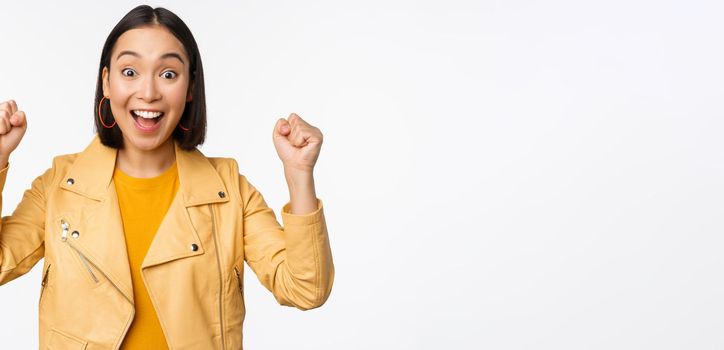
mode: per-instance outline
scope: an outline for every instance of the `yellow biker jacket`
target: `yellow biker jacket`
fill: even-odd
[[[263,285],[270,290],[280,304],[306,310],[321,306],[330,294],[334,277],[334,269],[322,204],[319,198],[317,211],[304,215],[291,215],[288,202],[281,210],[282,227],[260,193],[239,173],[237,163],[231,158],[207,158],[198,150],[184,151],[175,143],[179,182],[179,189],[152,242],[141,268],[141,273],[159,319],[170,349],[242,349],[242,326],[245,314],[243,291],[243,261],[247,262]],[[0,285],[27,273],[40,259],[44,258],[39,309],[39,343],[41,349],[118,349],[134,317],[134,301],[121,217],[112,176],[118,150],[104,146],[96,136],[87,148],[79,153],[55,157],[51,168],[34,180],[12,215],[2,217],[0,225]],[[4,186],[9,166],[0,171],[0,190]]]

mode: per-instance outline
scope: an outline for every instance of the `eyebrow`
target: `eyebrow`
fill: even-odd
[[[159,59],[175,58],[179,60],[182,64],[186,64],[182,58],[178,53],[174,52],[170,52],[163,54]],[[130,55],[138,58],[142,57],[139,54],[133,51],[128,50],[124,50],[119,53],[116,57],[116,62],[121,56],[126,55]]]

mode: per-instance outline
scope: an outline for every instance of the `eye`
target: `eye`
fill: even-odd
[[[122,76],[131,77],[135,76],[136,72],[132,69],[130,68],[126,68],[121,71]]]
[[[178,75],[175,72],[171,71],[166,71],[162,73],[162,75],[164,78],[171,79],[175,78]]]

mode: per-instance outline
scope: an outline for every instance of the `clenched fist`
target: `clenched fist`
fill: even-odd
[[[280,118],[275,125],[273,133],[273,140],[277,153],[284,165],[285,169],[311,173],[319,155],[323,139],[321,131],[317,128],[309,124],[296,114],[292,112],[288,119]]]
[[[23,136],[27,128],[26,117],[24,112],[18,109],[16,102],[13,99],[0,104],[0,168],[4,168],[11,153],[15,150]]]

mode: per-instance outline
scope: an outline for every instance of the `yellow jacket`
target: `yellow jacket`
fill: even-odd
[[[247,262],[263,285],[270,290],[280,304],[306,310],[321,306],[330,294],[334,277],[334,269],[321,199],[316,211],[306,215],[289,214],[289,202],[282,209],[283,229],[260,193],[238,171],[237,162],[228,158],[208,158],[198,151],[183,151],[176,142],[175,148],[180,188],[152,242],[141,268],[142,276],[171,349],[242,349],[242,325],[245,315],[243,291],[243,261]],[[32,182],[13,214],[2,218],[0,229],[0,285],[26,273],[44,256],[44,262],[39,309],[40,349],[118,349],[134,317],[134,301],[121,217],[112,178],[117,150],[102,145],[97,136],[83,152],[55,157],[52,167]],[[5,185],[7,167],[0,171],[0,190]]]

